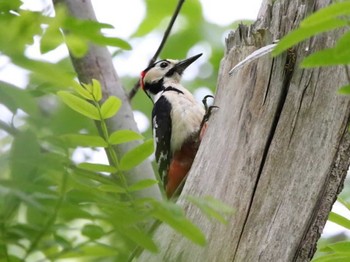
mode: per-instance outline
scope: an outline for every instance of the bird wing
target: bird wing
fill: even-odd
[[[165,97],[161,96],[157,101],[154,106],[152,113],[152,117],[153,133],[156,145],[155,156],[158,166],[159,174],[164,185],[164,187],[167,183],[167,174],[171,160],[172,154],[170,147],[171,135],[172,130],[171,113],[171,105]]]

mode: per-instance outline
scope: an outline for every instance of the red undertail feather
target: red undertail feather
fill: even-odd
[[[169,169],[167,178],[166,191],[167,197],[169,198],[175,193],[176,189],[180,186],[183,179],[185,178],[191,167],[198,149],[199,144],[197,140],[197,142],[189,141],[182,146],[180,150],[176,151],[173,156]]]

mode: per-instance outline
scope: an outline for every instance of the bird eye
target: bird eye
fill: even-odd
[[[161,68],[166,68],[168,65],[168,63],[166,62],[162,62],[160,65]]]

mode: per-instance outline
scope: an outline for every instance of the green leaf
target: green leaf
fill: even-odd
[[[96,172],[102,172],[113,173],[117,172],[117,169],[115,167],[108,165],[93,163],[84,162],[77,165],[77,167],[86,170]]]
[[[81,114],[89,118],[96,120],[100,120],[99,112],[98,112],[97,108],[88,102],[81,98],[68,92],[64,91],[59,91],[57,94],[63,101],[66,104],[72,109]]]
[[[139,191],[151,186],[152,186],[158,183],[158,181],[156,180],[150,179],[147,179],[139,181],[132,185],[128,188],[131,192],[135,191]]]
[[[102,90],[101,85],[99,81],[95,79],[92,79],[92,94],[95,99],[95,101],[99,102],[102,98]]]
[[[13,10],[18,10],[21,5],[23,4],[22,1],[18,0],[10,0],[12,1],[4,0],[0,0],[0,10],[3,12],[7,12]]]
[[[105,192],[116,193],[125,193],[126,191],[123,187],[116,185],[100,185],[98,188],[98,190]]]
[[[278,55],[289,48],[306,39],[312,36],[338,28],[342,27],[347,25],[348,22],[344,19],[331,19],[333,20],[326,21],[323,23],[321,23],[305,27],[300,27],[297,29],[288,34],[279,41],[279,42],[272,53],[273,57]]]
[[[350,33],[346,33],[339,39],[335,47],[319,51],[305,58],[302,63],[302,67],[307,67],[326,66],[343,64],[345,65],[350,63],[350,52],[349,48],[350,44]]]
[[[342,87],[337,91],[338,93],[339,94],[346,95],[350,94],[350,85],[347,85]]]
[[[158,250],[157,246],[156,245],[150,236],[150,235],[141,230],[136,227],[128,227],[123,230],[125,232],[120,232],[123,234],[127,234],[124,236],[126,236],[142,247],[152,252],[157,252]]]
[[[113,27],[112,25],[91,20],[86,20],[80,19],[70,16],[71,17],[66,17],[63,27],[70,30],[71,31],[81,35],[94,37],[93,36],[97,33],[99,33],[99,30],[103,28],[110,29],[114,28]]]
[[[44,33],[41,39],[40,44],[40,50],[41,54],[42,54],[46,53],[55,49],[61,44],[63,43],[63,38],[61,33],[59,29],[57,28],[53,28],[49,27]]]
[[[106,245],[95,242],[93,245],[85,244],[87,245],[80,246],[76,248],[71,251],[65,252],[61,252],[61,253],[58,258],[77,258],[81,260],[81,258],[90,257],[113,257],[117,256],[119,252],[118,251],[117,249]]]
[[[181,234],[195,243],[199,245],[204,246],[206,242],[205,236],[200,229],[189,220],[185,216],[182,209],[174,203],[170,202],[157,202],[154,210],[152,214],[158,219],[166,223]]]
[[[8,261],[13,262],[23,262],[23,258],[15,257],[17,256],[13,255],[9,254],[8,257]],[[21,246],[20,249],[22,248]]]
[[[50,63],[27,58],[23,56],[12,57],[12,62],[19,66],[24,68],[34,73],[36,77],[37,77],[41,80],[45,81],[61,88],[64,87],[70,87],[75,85],[78,83],[74,79],[73,75],[55,64]]]
[[[82,134],[66,134],[59,137],[64,140],[68,145],[68,146],[73,147],[73,148],[78,146],[85,147],[107,147],[108,145],[106,141],[101,137]]]
[[[350,203],[343,199],[344,198],[338,197],[337,201],[341,203],[343,205],[350,211]]]
[[[73,243],[72,243],[65,238],[57,234],[54,234],[54,238],[55,242],[61,246],[65,249],[71,249]]]
[[[113,145],[120,144],[136,140],[139,140],[144,138],[142,135],[134,131],[130,130],[119,130],[112,133],[109,138],[109,143]]]
[[[106,45],[118,47],[126,50],[130,50],[131,48],[130,44],[126,41],[116,37],[106,37],[99,31],[103,28],[114,28],[111,25],[94,21],[77,19],[71,17],[66,19],[64,24],[64,28],[69,30],[71,34],[72,34],[81,39],[88,40],[97,44],[102,45]]]
[[[94,100],[94,98],[92,94],[87,90],[86,85],[82,83],[82,85],[78,84],[73,87],[76,92],[84,98],[90,100]]]
[[[88,50],[88,45],[87,41],[86,41],[78,36],[77,36],[73,34],[67,34],[65,37],[66,44],[71,53],[76,57],[79,58],[83,57],[87,52]]]
[[[101,35],[97,35],[89,40],[91,40],[93,42],[100,45],[105,45],[109,46],[118,47],[125,50],[131,50],[132,48],[130,44],[126,41],[120,38],[114,37],[108,37]]]
[[[345,228],[350,230],[350,220],[336,213],[332,212],[330,212],[328,219],[328,220],[337,224],[344,227]]]
[[[64,38],[62,34],[60,29],[63,22],[67,14],[66,10],[63,9],[65,8],[58,7],[55,11],[55,16],[53,17],[42,16],[43,22],[44,23],[48,26],[45,30],[41,38],[40,45],[40,50],[42,54],[50,51],[55,49],[64,42]]]
[[[28,90],[24,90],[17,87],[8,83],[0,81],[0,103],[1,103],[7,107],[12,113],[16,113],[16,110],[19,108],[31,115],[37,114],[38,112],[38,107],[36,103],[35,98],[31,96]]]
[[[188,196],[187,199],[192,203],[198,207],[208,218],[213,218],[224,224],[227,224],[228,220],[228,215],[230,215],[233,213],[233,209],[220,201],[210,196],[206,196],[203,198]]]
[[[101,227],[93,224],[88,224],[84,226],[81,232],[82,234],[83,235],[87,237],[92,240],[96,240],[104,236],[105,234],[105,233]]]
[[[340,241],[338,242],[334,243],[326,246],[321,249],[322,253],[323,252],[327,251],[325,252],[333,251],[333,252],[349,254],[350,256],[350,241]]]
[[[151,139],[146,141],[142,144],[134,148],[125,154],[121,159],[119,168],[122,170],[128,170],[140,164],[141,163],[148,157],[152,154],[154,150],[153,139]]]
[[[316,258],[311,261],[314,262],[349,262],[350,258],[350,256],[348,255],[341,254],[337,253],[330,253],[332,254],[327,254]]]
[[[303,60],[301,64],[302,67],[306,68],[324,66],[341,65],[345,65],[349,63],[350,63],[350,51],[346,51],[346,53],[340,52],[335,48],[330,48],[328,49],[322,50],[310,55]]]
[[[103,119],[105,119],[109,118],[113,116],[117,113],[121,106],[121,100],[118,98],[114,96],[111,96],[102,104],[101,109],[101,114]]]
[[[101,85],[99,81],[95,79],[92,79],[92,83],[90,84],[82,84],[85,89],[89,94],[92,99],[90,99],[97,102],[100,101],[102,98],[102,90]]]
[[[31,175],[35,174],[35,169],[36,171],[38,164],[42,161],[42,156],[40,152],[40,146],[39,142],[35,133],[29,130],[25,130],[27,131],[19,132],[14,138],[13,143],[11,148],[10,157],[11,176],[14,180],[25,184],[32,180]],[[17,193],[26,194],[22,191]]]
[[[321,9],[308,17],[301,22],[301,26],[311,26],[315,24],[322,23],[331,19],[334,18],[347,15],[350,15],[350,2],[348,1],[343,1],[345,2],[340,2],[334,3],[326,7]]]

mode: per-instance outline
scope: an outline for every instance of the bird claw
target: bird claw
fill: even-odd
[[[200,134],[200,138],[203,137],[204,133],[203,127],[204,129],[204,126],[206,130],[205,124],[209,119],[211,115],[213,109],[220,108],[217,106],[208,106],[207,101],[208,98],[214,98],[214,96],[210,95],[206,95],[202,100],[203,105],[204,103],[205,111],[205,115],[204,115],[200,126],[199,133]]]
[[[213,98],[214,100],[214,96],[210,95],[206,95],[202,100],[203,105],[204,105],[206,113],[208,111],[208,107],[207,100],[209,98]]]

